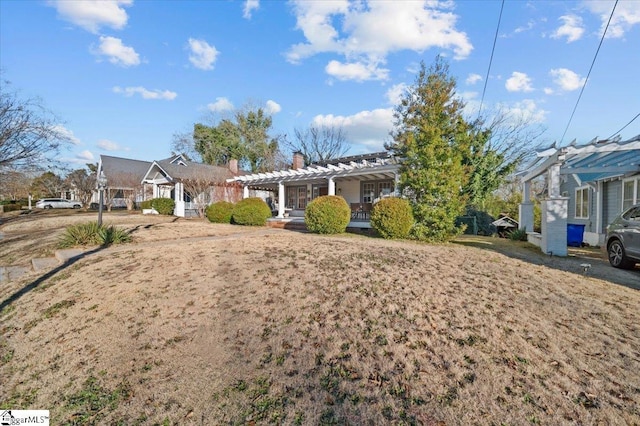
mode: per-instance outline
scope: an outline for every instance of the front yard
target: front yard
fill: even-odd
[[[425,424],[640,424],[640,292],[620,284],[637,282],[640,271],[616,271],[610,280],[594,267],[585,274],[578,259],[545,258],[518,243],[478,239],[462,240],[458,244],[432,245],[388,241],[352,235],[326,237],[279,230],[214,225],[201,221],[154,218],[132,218],[119,222],[133,230],[134,243],[98,251],[41,281],[33,276],[0,287],[0,407],[51,409],[52,424]],[[25,243],[38,221],[26,229],[11,221],[0,228],[7,236],[24,235],[14,244]],[[36,281],[36,287],[8,304],[4,301]],[[6,239],[2,250],[21,258]]]

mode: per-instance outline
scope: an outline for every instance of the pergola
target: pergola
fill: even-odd
[[[336,180],[391,179],[397,182],[398,176],[399,163],[395,157],[368,159],[363,158],[358,160],[357,156],[353,157],[353,161],[322,164],[316,164],[301,168],[242,175],[226,180],[229,182],[237,182],[243,185],[245,198],[249,196],[249,188],[256,189],[278,191],[278,218],[283,218],[285,211],[285,185],[293,183],[328,183],[328,195],[336,195]]]
[[[598,234],[603,232],[602,203],[602,186],[604,182],[640,172],[640,135],[625,141],[620,141],[620,137],[603,140],[595,139],[584,145],[571,144],[565,147],[557,148],[555,144],[538,152],[537,157],[521,175],[523,183],[523,201],[520,207],[520,229],[533,230],[533,204],[530,197],[531,180],[547,173],[548,196],[542,203],[542,217],[541,236],[531,232],[529,240],[540,246],[543,252],[563,256],[567,254],[566,237],[567,230],[568,198],[561,196],[560,184],[562,175],[573,175],[577,181],[594,185],[596,197],[596,227]]]

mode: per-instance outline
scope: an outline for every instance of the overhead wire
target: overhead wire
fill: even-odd
[[[572,112],[568,123],[565,129],[561,139],[559,145],[561,145],[567,132],[569,128],[578,106],[591,73],[593,68],[599,52],[602,45],[614,13],[619,0],[616,0],[603,33],[597,49],[586,77],[575,105]]]
[[[626,124],[620,129],[612,134],[608,139],[610,139],[621,132],[627,127],[631,124],[639,117],[640,117],[640,113],[639,113]]]
[[[478,112],[478,119],[480,118],[481,112],[486,91],[491,68],[493,59],[501,21],[505,0],[502,0],[500,12],[494,39],[489,63],[487,73],[485,78],[483,90],[480,104]]]

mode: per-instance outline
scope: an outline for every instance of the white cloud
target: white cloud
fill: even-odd
[[[49,4],[55,7],[60,17],[92,33],[97,34],[102,26],[106,26],[115,29],[122,29],[127,24],[128,16],[125,10],[122,6],[129,6],[134,2],[131,0],[87,0],[79,1],[58,0],[49,2]]]
[[[74,134],[73,132],[62,125],[58,124],[58,125],[53,126],[53,131],[59,134],[62,138],[66,138],[68,140],[74,145],[79,145],[81,142]]]
[[[347,139],[352,145],[352,151],[357,152],[365,152],[380,151],[384,150],[384,142],[389,140],[389,133],[393,127],[393,108],[377,109],[370,111],[362,111],[350,116],[318,115],[312,119],[312,124],[319,126],[323,125],[339,127],[343,128],[347,134]]]
[[[207,107],[210,111],[215,112],[220,112],[233,110],[234,108],[233,104],[226,98],[224,97],[217,97],[216,102],[207,104]]]
[[[291,46],[286,55],[289,62],[298,63],[304,59],[320,53],[334,53],[345,57],[345,62],[331,61],[325,71],[332,71],[335,77],[345,79],[351,76],[361,81],[365,79],[387,79],[388,70],[378,70],[377,64],[384,63],[386,56],[390,53],[405,50],[420,52],[433,48],[452,50],[456,59],[466,58],[471,52],[473,48],[466,34],[456,29],[458,16],[451,12],[453,2],[414,1],[408,2],[388,2],[384,1],[352,2],[345,0],[311,2],[303,0],[295,0],[292,5],[297,21],[296,27],[303,32],[306,41]],[[341,22],[339,27],[333,23]]]
[[[409,87],[406,83],[400,83],[395,85],[394,85],[388,89],[385,95],[389,104],[392,105],[399,105],[402,99],[406,93]]]
[[[553,77],[554,83],[558,85],[562,90],[567,91],[571,91],[576,90],[582,87],[587,79],[581,77],[577,74],[569,69],[563,68],[558,69],[552,69],[549,74]]]
[[[276,114],[281,111],[281,107],[279,104],[272,100],[268,100],[266,103],[265,110],[269,115],[273,115]]]
[[[190,52],[189,60],[196,68],[204,70],[209,70],[213,69],[213,65],[219,53],[215,47],[210,45],[206,41],[190,38],[188,40]]]
[[[513,92],[528,92],[533,91],[533,87],[531,85],[531,80],[526,73],[516,72],[512,72],[512,76],[505,81],[505,87],[508,91]]]
[[[514,30],[514,34],[515,32],[516,34],[532,30],[535,26],[535,22],[531,20],[529,21],[528,21],[526,25],[518,27]]]
[[[244,6],[243,9],[243,17],[246,19],[251,19],[252,15],[252,11],[255,10],[259,9],[259,0],[245,0]]]
[[[543,90],[546,95],[550,95],[554,94],[554,90],[551,88],[547,87],[546,86]]]
[[[92,53],[108,57],[109,62],[113,64],[123,66],[123,67],[136,66],[140,64],[140,60],[139,56],[132,47],[130,47],[123,45],[121,39],[107,36],[102,36],[99,38],[100,44],[97,49],[92,49]]]
[[[106,151],[118,151],[123,149],[116,143],[105,139],[104,139],[97,141],[97,147]]]
[[[349,80],[354,80],[360,82],[370,80],[384,80],[388,79],[389,69],[379,68],[377,63],[368,63],[366,64],[361,62],[349,63],[342,63],[332,59],[325,68],[325,71],[330,75],[342,81]]]
[[[93,154],[89,151],[87,150],[85,150],[77,154],[75,158],[79,160],[86,161],[93,161],[95,158]]]
[[[125,96],[130,97],[136,94],[141,95],[143,99],[153,99],[172,100],[177,97],[177,93],[167,90],[162,91],[160,90],[149,90],[143,87],[130,87],[122,88],[118,86],[113,87],[113,92],[116,93],[122,94]]]
[[[546,116],[548,112],[539,107],[534,100],[526,99],[511,105],[503,105],[511,118],[512,118],[517,122],[530,122],[531,124],[542,123],[546,120]]]
[[[473,85],[483,80],[482,76],[478,74],[472,73],[470,74],[469,74],[465,81],[466,84],[469,85]]]
[[[621,38],[635,25],[640,24],[640,1],[629,1],[625,0],[617,3],[616,9],[608,28],[606,38]],[[595,1],[583,2],[587,8],[594,14],[599,16],[601,20],[601,24],[600,33],[602,33],[606,27],[608,21],[611,14],[612,6],[611,2]]]
[[[558,38],[567,37],[567,43],[571,43],[580,39],[584,33],[585,29],[584,28],[582,18],[578,16],[574,15],[566,15],[559,18],[563,23],[551,36],[553,38]]]

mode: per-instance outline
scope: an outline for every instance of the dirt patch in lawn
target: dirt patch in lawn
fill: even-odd
[[[352,236],[325,237],[287,231],[212,225],[203,221],[140,219],[134,234],[137,243],[96,252],[57,272],[5,307],[0,315],[0,407],[51,409],[53,424],[127,424],[538,424],[640,424],[640,291],[573,269],[572,259],[520,258],[518,253],[529,248],[515,244],[507,251],[477,247],[482,240],[463,241],[459,244],[429,245]],[[0,288],[0,303],[33,282],[32,277]],[[638,277],[638,271],[622,271],[630,277]]]

